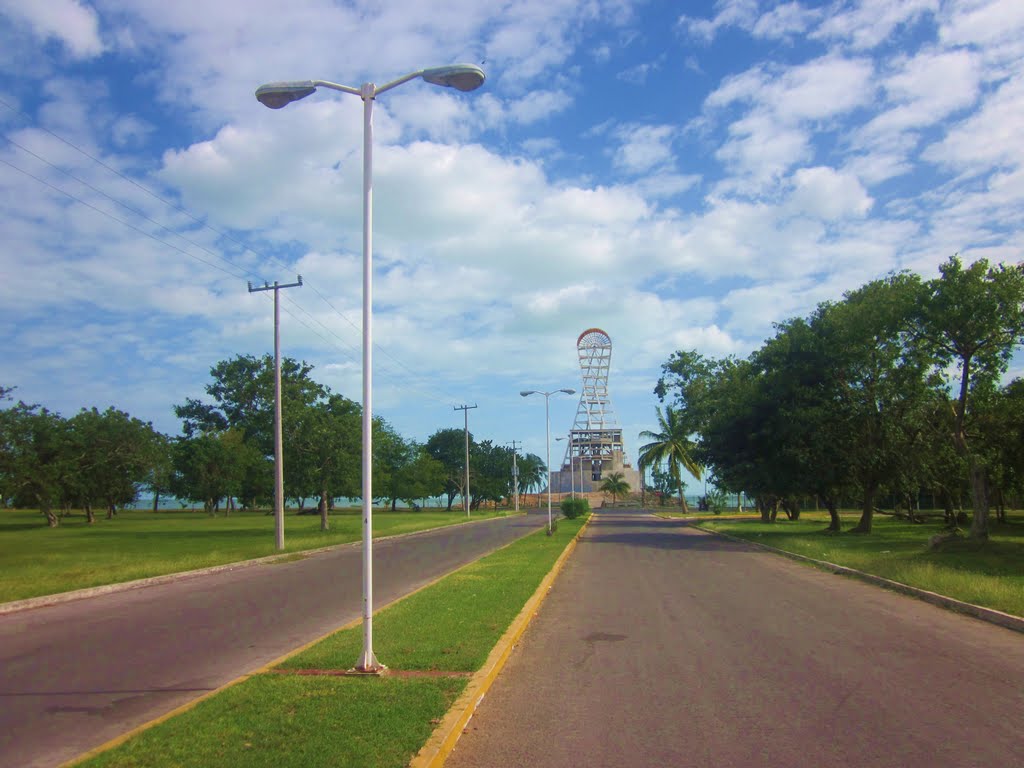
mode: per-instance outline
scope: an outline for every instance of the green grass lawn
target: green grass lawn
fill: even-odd
[[[361,627],[357,626],[335,634],[284,662],[276,671],[259,674],[208,699],[189,710],[140,733],[119,746],[82,764],[91,768],[156,768],[223,767],[314,768],[318,766],[400,767],[408,765],[468,683],[467,673],[475,673],[584,522],[579,520],[561,520],[553,537],[534,533],[458,571],[376,614],[374,622],[375,654],[393,673],[380,677],[336,677],[296,675],[296,669],[347,670],[357,661],[361,647]],[[413,670],[435,672],[435,677],[403,677],[397,673]]]
[[[39,512],[23,510],[0,510],[0,565],[4,573],[0,585],[0,603],[15,600],[223,564],[277,554],[274,542],[274,517],[263,512],[234,512],[229,516],[210,517],[201,512],[130,510],[120,512],[112,521],[99,517],[93,525],[87,524],[82,514],[65,517],[58,528],[50,529]],[[293,553],[362,539],[360,510],[342,510],[331,514],[329,532],[320,532],[318,515],[285,515],[285,552]],[[412,512],[375,510],[373,518],[374,537],[387,536],[460,523],[467,519],[461,510]],[[507,514],[506,512],[474,511],[471,520]]]
[[[829,520],[825,513],[806,513],[796,522],[781,518],[773,524],[763,524],[760,520],[724,521],[701,521],[700,526],[745,538],[786,551],[852,568],[905,584],[1019,616],[1024,616],[1024,513],[1009,513],[1009,524],[990,523],[990,542],[978,548],[959,545],[940,552],[928,552],[928,538],[943,531],[941,518],[922,524],[914,524],[886,516],[876,515],[871,534],[831,534],[822,532]],[[853,527],[859,518],[859,513],[847,512],[843,520],[844,528]]]

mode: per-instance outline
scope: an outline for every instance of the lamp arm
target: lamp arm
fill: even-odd
[[[397,79],[375,88],[374,97],[397,86],[421,76],[426,70],[418,70],[418,71],[405,75]]]
[[[361,90],[353,87],[322,80],[312,80],[313,85],[356,95],[357,96],[361,96]]]

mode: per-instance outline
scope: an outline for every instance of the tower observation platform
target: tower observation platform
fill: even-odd
[[[597,327],[582,331],[577,340],[577,350],[582,379],[582,392],[561,469],[552,473],[552,491],[568,494],[574,487],[579,492],[597,492],[603,479],[613,472],[620,472],[632,491],[640,491],[640,474],[631,466],[625,453],[621,428],[616,424],[608,391],[612,343],[607,333]]]

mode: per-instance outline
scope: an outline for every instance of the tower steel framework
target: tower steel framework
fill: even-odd
[[[591,483],[601,481],[602,469],[617,469],[628,466],[623,453],[622,431],[616,424],[608,393],[608,384],[612,347],[610,336],[600,328],[589,328],[579,335],[577,342],[578,357],[582,376],[582,391],[563,466],[567,468],[578,467],[581,479],[585,481],[589,473]],[[580,484],[585,488],[588,484],[584,482]]]

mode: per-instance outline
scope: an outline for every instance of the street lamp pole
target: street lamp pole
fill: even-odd
[[[570,395],[575,394],[575,389],[565,388],[547,392],[530,390],[531,391],[521,391],[520,394],[523,398],[533,394],[539,394],[544,396],[545,400],[546,428],[546,455],[548,479],[547,490],[547,506],[548,520],[547,531],[549,535],[552,533],[552,502],[551,479],[550,448],[550,432],[549,399],[551,395],[560,392]]]
[[[255,92],[256,98],[268,108],[278,109],[312,94],[321,87],[359,96],[363,101],[363,247],[362,260],[363,276],[362,319],[363,323],[362,344],[362,470],[363,632],[363,651],[354,670],[366,673],[379,673],[383,668],[374,655],[372,644],[372,337],[372,108],[377,95],[418,77],[432,84],[468,92],[480,87],[486,79],[483,71],[474,65],[459,64],[419,70],[377,87],[370,81],[357,88],[322,80],[282,81],[261,85]]]

